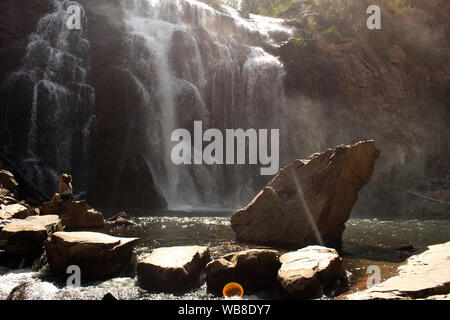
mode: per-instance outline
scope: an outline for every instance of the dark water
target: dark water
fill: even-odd
[[[396,274],[396,269],[412,254],[416,253],[428,245],[450,241],[450,221],[420,221],[416,220],[400,221],[379,221],[375,219],[351,219],[347,223],[343,239],[343,260],[350,282],[349,291],[338,297],[357,290],[365,289],[367,276],[366,271],[368,266],[375,265],[380,267],[382,281]],[[180,245],[201,245],[209,247],[213,259],[230,252],[252,248],[265,248],[235,242],[229,219],[230,213],[216,212],[185,213],[163,212],[151,217],[135,217],[130,219],[136,223],[136,226],[111,228],[109,232],[114,235],[140,237],[141,241],[135,250],[137,259],[141,259],[150,253],[152,248]],[[206,285],[181,295],[150,293],[140,288],[131,271],[119,277],[105,281],[83,282],[81,288],[65,288],[65,282],[52,277],[45,267],[39,272],[34,272],[29,269],[13,270],[1,269],[0,274],[0,299],[5,299],[14,287],[24,282],[32,282],[30,299],[101,299],[108,291],[120,299],[218,299],[207,292]],[[275,298],[269,293],[243,297],[253,299]],[[415,251],[410,250],[412,245]]]

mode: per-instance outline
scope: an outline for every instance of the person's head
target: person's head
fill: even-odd
[[[64,183],[69,184],[72,182],[72,176],[68,174],[65,173],[60,176],[60,181]]]

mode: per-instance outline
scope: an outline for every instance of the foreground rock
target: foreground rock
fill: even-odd
[[[27,205],[23,203],[17,203],[13,204],[5,205],[0,205],[0,219],[24,219],[32,215],[36,215],[38,212]]]
[[[332,294],[332,291],[344,286],[347,282],[344,269],[342,268],[341,259],[336,250],[320,246],[310,246],[293,252],[286,253],[280,257],[281,267],[278,272],[278,280],[283,290],[291,297],[305,299],[318,297],[324,294]]]
[[[341,237],[353,206],[357,199],[359,190],[368,182],[372,174],[374,165],[379,153],[373,141],[363,141],[351,146],[340,146],[312,156],[306,160],[297,160],[281,170],[278,174],[251,202],[248,206],[234,213],[230,221],[238,241],[284,245],[306,246],[312,244],[322,244],[333,247],[339,247],[341,243]]]
[[[49,215],[45,216],[32,216],[22,220],[15,220],[3,227],[0,233],[0,237],[6,242],[4,248],[6,252],[11,258],[11,260],[24,259],[24,266],[29,266],[36,258],[40,257],[44,250],[44,241],[54,232],[62,230],[61,222],[58,216],[54,215]]]
[[[277,272],[280,266],[279,257],[279,252],[275,250],[265,250],[254,249],[226,255],[219,259],[211,262],[206,266],[206,278],[208,291],[220,296],[225,285],[231,282],[236,282],[242,285],[245,294],[260,291],[268,291],[276,289]]]
[[[55,232],[49,241],[45,241],[45,248],[50,266],[53,274],[66,276],[67,267],[71,265],[76,265],[80,267],[82,278],[109,278],[121,272],[129,265],[131,258],[134,245],[140,240],[137,238],[120,238],[100,233],[92,232]]]
[[[86,201],[57,201],[55,202],[47,202],[42,204],[41,209],[41,214],[45,215],[50,214],[55,214],[60,216],[63,225],[66,231],[74,230],[93,229],[102,229],[105,225],[104,219],[102,214],[88,205]]]
[[[208,247],[192,246],[180,246],[178,247],[172,247],[160,248],[153,250],[149,257],[138,263],[137,268],[137,272],[139,280],[142,286],[150,290],[169,292],[184,292],[201,284],[201,276],[207,263],[211,260]]]
[[[418,298],[435,299],[448,299],[448,294],[450,294],[450,242],[429,246],[427,250],[420,254],[412,256],[408,259],[407,264],[400,266],[398,270],[400,275],[391,278],[366,290],[355,293],[347,296],[347,299],[356,300],[389,299],[414,299]]]

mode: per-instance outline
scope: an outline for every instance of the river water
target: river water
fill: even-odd
[[[403,264],[408,257],[418,251],[408,251],[408,246],[413,246],[414,250],[419,250],[429,245],[450,241],[450,221],[421,221],[417,220],[395,221],[380,221],[376,219],[349,219],[343,237],[343,262],[349,278],[350,286],[348,291],[335,298],[339,299],[349,293],[366,288],[367,274],[367,266],[376,265],[381,268],[381,281],[394,276],[399,265]],[[250,248],[268,248],[239,243],[234,240],[234,233],[230,225],[230,212],[153,212],[151,217],[137,214],[131,219],[137,225],[126,227],[112,227],[108,232],[114,235],[141,238],[141,242],[135,249],[136,259],[145,258],[153,248],[182,245],[197,245],[208,246],[213,260],[227,253]],[[154,300],[165,299],[218,299],[206,291],[206,284],[189,292],[178,295],[149,292],[139,287],[132,267],[121,275],[110,280],[83,282],[80,288],[67,288],[64,280],[52,278],[47,265],[38,272],[27,269],[10,270],[4,268],[0,270],[0,300],[6,299],[13,288],[25,282],[31,282],[30,299],[100,299],[109,292],[119,299],[150,299]],[[243,297],[247,299],[275,299],[280,297],[269,292]],[[282,253],[287,250],[278,248]]]

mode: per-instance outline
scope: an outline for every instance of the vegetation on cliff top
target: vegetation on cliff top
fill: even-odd
[[[329,45],[334,45],[346,42],[351,39],[357,39],[367,42],[379,56],[387,58],[387,53],[394,44],[400,46],[407,55],[408,62],[412,65],[420,65],[432,69],[438,68],[442,63],[442,55],[436,46],[445,46],[445,32],[448,32],[448,15],[450,8],[447,0],[380,0],[375,2],[368,0],[241,0],[239,5],[239,0],[214,0],[235,7],[247,14],[255,14],[289,19],[291,23],[310,34],[317,40]],[[382,10],[382,30],[368,30],[365,23],[369,15],[365,12],[370,4],[379,4]]]

